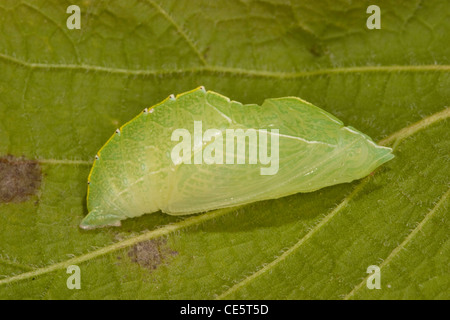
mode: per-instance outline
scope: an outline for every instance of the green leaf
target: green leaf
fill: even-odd
[[[66,28],[68,1],[1,1],[0,7],[0,128],[1,188],[12,168],[5,155],[38,161],[42,175],[39,188],[23,201],[0,201],[0,298],[61,299],[203,299],[224,298],[283,299],[450,299],[449,175],[450,59],[448,52],[450,29],[450,3],[446,1],[376,1],[381,10],[381,29],[369,30],[366,25],[368,3],[340,1],[222,1],[85,1],[81,3],[81,30]],[[298,96],[332,113],[348,124],[394,149],[395,158],[365,179],[308,193],[185,217],[174,217],[158,213],[124,221],[123,227],[84,231],[77,227],[86,213],[86,180],[95,154],[116,129],[146,108],[174,93],[186,92],[200,85],[245,103],[262,103],[267,97]],[[67,289],[68,265],[79,265],[81,272],[81,289]],[[366,285],[369,265],[379,266],[382,288],[369,290]]]

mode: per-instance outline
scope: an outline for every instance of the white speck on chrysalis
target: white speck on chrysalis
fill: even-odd
[[[153,107],[152,109],[149,110],[149,113],[153,113],[154,111]]]
[[[90,185],[90,181],[87,181],[87,184]]]
[[[97,155],[95,155],[95,159],[98,160],[99,158],[99,156]]]
[[[204,92],[205,94],[206,92],[206,90],[204,86],[200,86],[200,90]]]
[[[144,114],[147,114],[148,113],[148,109],[146,107],[143,111]]]
[[[119,135],[120,135],[120,129],[116,129],[115,133]]]
[[[169,99],[175,101],[176,99],[175,95],[173,94],[172,93],[169,97]]]

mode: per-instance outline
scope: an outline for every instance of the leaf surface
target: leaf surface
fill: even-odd
[[[37,193],[24,202],[0,202],[0,298],[63,299],[179,299],[238,298],[261,299],[424,299],[450,299],[449,256],[449,146],[450,56],[448,52],[450,29],[450,4],[446,1],[381,1],[381,30],[366,28],[367,6],[364,2],[328,1],[287,2],[283,1],[134,1],[82,2],[80,31],[66,28],[68,1],[8,1],[0,2],[0,157],[11,155],[39,161],[43,177]],[[122,227],[84,232],[77,227],[86,212],[86,180],[95,154],[115,130],[146,108],[174,93],[186,92],[200,85],[245,103],[261,103],[268,98],[298,96],[320,107],[383,144],[394,147],[394,159],[363,180],[278,199],[186,217],[173,217],[159,213],[125,221]],[[81,290],[68,290],[66,267],[75,264],[81,268]],[[381,290],[368,290],[366,267],[377,264],[381,273]]]

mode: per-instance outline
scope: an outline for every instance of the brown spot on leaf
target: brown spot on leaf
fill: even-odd
[[[41,170],[37,161],[33,160],[28,160],[23,157],[18,158],[11,155],[7,155],[0,158],[0,203],[5,202],[22,202],[27,200],[31,195],[35,194],[41,183]]]
[[[311,48],[310,46],[309,51],[316,57],[321,57],[326,54],[328,54],[328,49],[321,44],[317,43],[315,43]]]
[[[167,263],[167,259],[171,256],[177,255],[179,252],[174,251],[167,247],[166,242],[168,241],[165,239],[156,239],[154,240],[149,240],[141,242],[137,244],[130,248],[128,255],[132,261],[138,264],[142,267],[152,270],[156,269],[159,265],[163,263]]]

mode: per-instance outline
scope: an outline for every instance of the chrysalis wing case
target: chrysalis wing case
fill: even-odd
[[[307,102],[295,97],[268,99],[261,106],[253,104],[243,105],[219,94],[200,87],[192,91],[168,98],[154,107],[147,109],[116,131],[97,154],[89,176],[87,203],[89,213],[79,226],[86,229],[111,225],[120,225],[120,220],[158,211],[173,215],[189,214],[281,197],[301,192],[310,192],[331,185],[348,182],[366,176],[376,168],[394,157],[391,149],[377,145],[366,135],[353,128],[344,126],[342,122],[327,112]]]

